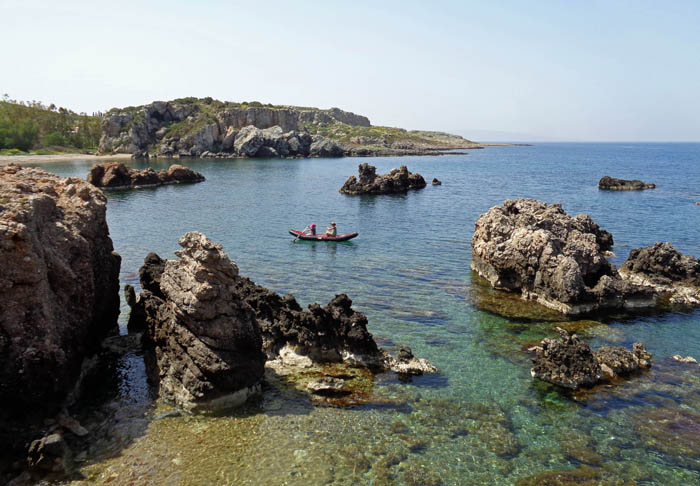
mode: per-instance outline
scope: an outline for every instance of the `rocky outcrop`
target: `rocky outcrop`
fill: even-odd
[[[472,241],[472,269],[488,280],[494,288],[521,293],[524,299],[529,299],[566,314],[578,314],[604,308],[625,308],[654,305],[655,295],[652,289],[634,284],[622,279],[617,270],[605,257],[604,252],[611,248],[613,241],[611,234],[600,228],[589,216],[580,214],[572,218],[557,204],[547,204],[531,199],[506,200],[503,205],[492,208],[477,220]]]
[[[588,345],[582,341],[574,334],[570,334],[564,329],[557,327],[561,339],[545,338],[540,345],[534,348],[536,355],[533,359],[533,366],[531,373],[533,377],[567,388],[576,389],[583,387],[590,387],[605,380],[628,376],[651,366],[651,357],[642,343],[634,343],[633,351],[620,347],[601,347],[597,353],[593,352]]]
[[[375,167],[365,163],[359,165],[359,179],[352,175],[345,183],[340,190],[341,193],[349,195],[378,194],[383,194],[404,193],[411,189],[421,189],[425,187],[426,183],[423,177],[417,173],[412,173],[407,170],[406,166],[402,165],[399,169],[392,169],[388,174],[382,175],[377,175]]]
[[[435,177],[432,181],[432,185],[437,186],[437,185],[441,185],[442,183],[441,181],[436,178]]]
[[[114,252],[106,221],[106,198],[100,190],[78,178],[62,178],[39,169],[24,168],[11,164],[0,169],[0,325],[0,448],[10,446],[24,439],[30,425],[41,423],[41,418],[56,413],[78,379],[84,359],[97,349],[102,338],[117,329],[120,256]]]
[[[598,188],[605,190],[637,190],[652,189],[656,188],[656,184],[648,184],[638,180],[628,180],[613,178],[605,175],[598,183]]]
[[[224,158],[239,157],[336,157],[344,155],[363,156],[440,155],[437,151],[458,148],[482,148],[476,144],[459,136],[436,132],[412,131],[383,127],[372,127],[368,118],[335,108],[324,110],[286,106],[263,105],[259,103],[242,103],[223,102],[209,98],[185,98],[167,102],[156,102],[143,106],[109,110],[103,121],[103,133],[99,146],[100,153],[128,153],[137,158],[195,156]],[[362,133],[375,134],[379,136],[348,136],[358,130]]]
[[[392,370],[400,374],[413,375],[437,372],[436,368],[425,360],[414,356],[408,347],[402,347],[396,357],[379,348],[367,328],[367,319],[365,315],[352,309],[352,302],[346,294],[338,294],[325,306],[310,304],[307,310],[302,309],[294,297],[289,294],[282,296],[238,274],[224,280],[211,274],[212,270],[198,272],[229,286],[236,307],[226,312],[233,320],[240,311],[248,320],[248,313],[252,312],[261,336],[259,348],[269,360],[275,361],[277,368],[307,368],[315,364],[332,363],[342,363],[355,367],[361,367],[376,372]],[[150,253],[139,273],[143,290],[138,298],[131,287],[126,289],[127,300],[132,310],[128,329],[136,331],[147,327],[146,336],[152,335],[154,327],[163,320],[163,304],[173,299],[166,291],[165,280],[168,269],[174,263],[161,260],[156,254]],[[229,298],[227,292],[207,296],[206,306],[213,307],[216,299]],[[198,241],[207,238],[198,233],[189,233],[180,240],[192,239],[191,235],[197,235]],[[190,307],[194,306],[199,296],[189,296]],[[218,246],[205,239],[207,245]],[[165,315],[166,321],[172,321],[171,317]],[[158,345],[151,344],[152,348],[158,349]],[[218,304],[218,308],[229,304]],[[166,356],[166,361],[173,359]]]
[[[667,242],[663,243],[658,242],[651,246],[631,250],[628,258],[619,270],[622,277],[631,282],[650,287],[674,304],[694,306],[700,305],[700,260],[692,256],[684,255],[675,249],[671,243]]]
[[[367,317],[351,309],[352,302],[346,294],[339,294],[324,307],[312,303],[307,310],[303,310],[291,294],[282,296],[254,283],[249,278],[239,277],[236,282],[236,293],[254,309],[262,331],[263,341],[263,348],[269,359],[281,358],[288,361],[309,360],[313,362],[344,362],[354,365],[365,366],[376,370],[384,368],[384,356],[378,348],[371,334],[367,329]]]
[[[253,311],[233,290],[239,269],[228,257],[220,245],[213,243],[201,233],[191,232],[178,239],[183,250],[175,252],[179,259],[166,261],[158,278],[151,277],[152,284],[159,280],[161,296],[145,287],[139,298],[146,317],[144,344],[148,377],[160,397],[186,410],[194,410],[234,405],[244,402],[250,395],[259,391],[264,372],[265,355],[262,351],[261,333]],[[142,280],[149,271],[142,271]]]
[[[97,187],[105,189],[130,189],[180,183],[201,182],[205,180],[203,175],[188,168],[177,164],[171,165],[168,170],[155,171],[152,167],[142,170],[133,169],[120,162],[108,162],[106,163],[93,165],[87,177],[87,181]]]

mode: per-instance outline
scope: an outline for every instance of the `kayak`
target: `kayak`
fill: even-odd
[[[314,235],[310,234],[297,230],[288,230],[291,235],[303,240],[318,241],[325,241],[340,242],[349,240],[358,236],[357,232],[332,236],[328,236],[324,234],[318,234]]]

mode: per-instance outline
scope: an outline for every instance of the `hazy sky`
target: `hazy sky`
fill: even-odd
[[[172,0],[68,1],[0,0],[1,92],[15,99],[42,101],[88,112],[186,96],[209,96],[223,100],[340,108],[367,115],[373,124],[450,131],[477,139],[625,140],[700,140],[700,1],[482,1],[260,1]]]

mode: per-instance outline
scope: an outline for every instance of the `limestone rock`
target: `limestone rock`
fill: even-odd
[[[128,189],[178,183],[201,182],[205,180],[203,175],[188,168],[177,164],[171,165],[168,170],[162,170],[156,171],[151,168],[141,170],[133,169],[120,162],[108,162],[106,163],[93,165],[87,177],[87,181],[97,187],[105,189]]]
[[[62,178],[40,169],[26,168],[11,164],[0,169],[0,315],[0,448],[10,446],[24,439],[26,420],[33,424],[37,419],[56,413],[78,378],[83,360],[99,347],[100,341],[111,332],[116,332],[119,309],[119,271],[121,259],[114,251],[106,220],[106,198],[100,190],[78,178]],[[6,421],[19,428],[19,432],[11,430]]]
[[[194,410],[239,404],[259,390],[264,371],[265,356],[263,352],[260,331],[253,310],[233,292],[239,269],[227,256],[220,245],[214,243],[201,233],[191,232],[180,238],[179,243],[183,249],[176,252],[178,259],[166,261],[160,279],[160,288],[163,298],[148,290],[141,293],[140,300],[143,304],[147,322],[144,341],[148,377],[162,398],[187,410]]]
[[[541,304],[566,314],[577,314],[603,308],[620,308],[654,305],[655,295],[652,289],[633,284],[622,279],[614,266],[607,261],[603,252],[611,248],[613,241],[612,236],[593,222],[589,216],[580,214],[572,218],[557,204],[547,204],[531,199],[506,200],[503,205],[492,208],[477,220],[472,241],[472,269],[488,280],[494,288],[520,292],[525,299],[535,300]]]
[[[414,357],[411,348],[407,346],[399,346],[396,358],[385,352],[385,361],[389,369],[401,375],[422,375],[428,373],[436,373],[438,369],[426,360],[426,359]]]
[[[620,270],[622,277],[631,282],[652,287],[657,292],[667,297],[671,303],[692,306],[700,305],[700,260],[692,256],[684,255],[675,249],[671,243],[667,242],[663,243],[658,242],[651,246],[631,250],[628,258],[622,266]]]
[[[345,154],[343,148],[335,142],[320,136],[314,136],[313,141],[309,149],[309,157],[341,157]]]
[[[426,183],[424,179],[420,174],[412,173],[407,170],[406,166],[402,165],[399,169],[392,169],[387,175],[377,175],[375,167],[363,162],[358,168],[359,172],[359,181],[354,175],[348,179],[340,190],[341,193],[349,195],[406,193],[409,189],[421,189],[425,187]]]
[[[333,377],[323,377],[318,379],[310,381],[307,385],[307,389],[312,393],[324,396],[342,395],[347,393],[345,390],[345,380]]]
[[[537,355],[533,359],[533,366],[531,373],[533,377],[568,388],[575,389],[594,385],[602,379],[602,371],[599,364],[589,346],[578,338],[575,334],[571,335],[563,329],[557,328],[562,340],[545,338],[535,350]]]
[[[656,188],[656,184],[649,184],[639,180],[628,180],[613,178],[605,175],[598,183],[598,188],[606,190],[637,190],[652,189]]]
[[[634,343],[632,352],[625,348],[616,346],[602,347],[595,353],[574,334],[570,334],[562,328],[556,327],[561,337],[560,341],[546,337],[540,345],[534,348],[536,355],[533,359],[533,366],[531,373],[533,377],[568,388],[575,389],[592,386],[608,379],[627,377],[643,369],[648,369],[651,365],[651,356],[642,343]]]

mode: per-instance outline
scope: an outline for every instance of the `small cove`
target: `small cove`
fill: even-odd
[[[370,403],[350,409],[315,407],[300,394],[268,385],[262,397],[226,415],[154,418],[162,409],[153,410],[139,356],[127,355],[114,368],[122,428],[112,435],[123,438],[108,444],[81,469],[86,478],[73,484],[408,484],[514,484],[546,471],[569,470],[572,478],[594,484],[694,484],[700,480],[700,455],[695,444],[700,410],[700,368],[670,362],[673,353],[700,357],[700,311],[601,317],[601,321],[580,323],[581,334],[594,346],[644,341],[655,359],[651,371],[628,382],[584,396],[571,396],[530,378],[528,346],[551,334],[556,321],[543,315],[507,319],[484,309],[491,293],[479,287],[469,270],[473,224],[480,214],[509,198],[532,197],[547,202],[561,202],[568,214],[586,213],[615,237],[613,263],[622,264],[630,249],[669,240],[682,252],[700,256],[700,160],[700,144],[559,144],[518,147],[490,147],[465,156],[283,160],[191,160],[134,162],[135,167],[165,168],[176,161],[206,175],[206,183],[108,193],[108,222],[116,250],[122,255],[121,283],[138,284],[137,269],[150,251],[171,259],[180,235],[197,229],[221,244],[245,276],[278,292],[294,294],[301,304],[326,303],[337,293],[348,293],[356,309],[366,314],[374,337],[411,346],[416,355],[428,358],[442,373],[401,384],[389,375],[378,378]],[[429,181],[436,176],[444,185],[397,196],[347,197],[337,191],[362,161],[376,166],[379,174],[403,164]],[[293,241],[286,231],[315,222],[321,229],[332,220],[338,222],[339,232],[359,231],[359,238],[342,244]],[[595,184],[604,175],[654,182],[658,189],[640,192],[603,192]],[[45,164],[45,169],[63,176],[86,177],[91,162]],[[129,309],[123,304],[120,325],[125,328]],[[497,295],[490,305],[503,306]]]

